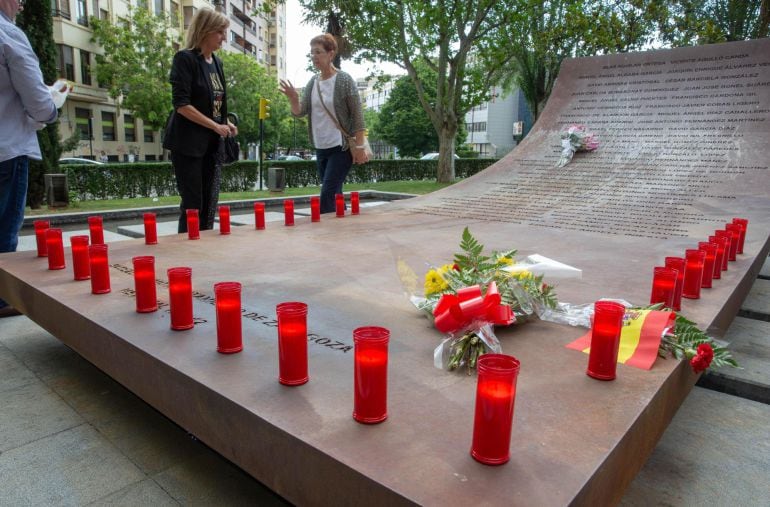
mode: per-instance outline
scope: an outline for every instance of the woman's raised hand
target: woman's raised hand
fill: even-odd
[[[296,90],[289,80],[280,80],[279,91],[285,95],[286,95],[289,100],[293,102],[299,100],[298,94]]]

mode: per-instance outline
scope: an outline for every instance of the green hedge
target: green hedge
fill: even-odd
[[[70,194],[81,200],[164,196],[177,195],[174,172],[169,162],[141,162],[137,163],[112,163],[104,165],[60,165],[61,170],[66,173]],[[436,178],[437,160],[375,160],[361,166],[355,164],[346,179],[347,183],[364,183],[384,181],[431,180]],[[257,184],[258,163],[254,161],[240,161],[223,167],[221,187],[221,192],[237,192],[254,190]],[[319,186],[315,161],[265,161],[263,167],[265,185],[269,167],[282,167],[286,169],[285,176],[286,187]],[[457,159],[455,163],[456,179],[464,179],[484,169],[496,161],[491,159]]]

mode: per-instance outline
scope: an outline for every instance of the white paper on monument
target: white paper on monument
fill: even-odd
[[[536,275],[542,275],[549,280],[566,279],[582,279],[582,270],[554,260],[538,254],[528,255],[525,260],[516,263],[503,269],[510,272],[515,273],[523,271],[528,271]]]

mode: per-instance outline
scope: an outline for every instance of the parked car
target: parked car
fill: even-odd
[[[280,155],[276,157],[276,160],[295,161],[300,161],[304,160],[301,157],[293,155]]]
[[[433,153],[428,153],[424,155],[419,159],[423,160],[438,160],[439,156],[439,153],[435,152],[431,152]],[[455,159],[459,159],[460,158],[457,154],[453,154]]]
[[[82,158],[73,157],[69,158],[63,158],[59,159],[59,164],[83,164],[104,165],[104,163],[99,161],[88,159]]]

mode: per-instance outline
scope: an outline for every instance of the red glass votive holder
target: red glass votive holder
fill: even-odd
[[[148,313],[158,310],[155,274],[155,258],[152,256],[138,256],[132,258],[134,272],[136,312],[141,313]]]
[[[37,220],[33,222],[36,237],[37,255],[39,257],[47,257],[46,231],[50,226],[50,222],[46,220]]]
[[[199,209],[186,209],[186,216],[188,232],[188,240],[196,240],[200,239],[200,228]]]
[[[716,241],[718,249],[717,254],[718,258],[721,254],[722,263],[721,264],[721,271],[726,271],[728,268],[728,263],[730,240],[728,231],[715,231],[715,236],[709,236],[709,241],[712,241],[712,237]]]
[[[351,192],[351,214],[356,215],[360,214],[360,199],[359,192]]]
[[[665,257],[665,267],[675,269],[677,272],[677,278],[674,296],[671,308],[676,311],[681,311],[681,301],[684,277],[685,259],[680,257]]]
[[[102,216],[92,216],[88,218],[88,223],[90,236],[90,240],[91,245],[104,244],[103,221]]]
[[[191,277],[192,269],[188,267],[174,267],[167,270],[169,288],[170,324],[171,329],[176,330],[183,330],[190,329],[194,326],[193,317],[193,307],[192,286]]]
[[[620,303],[609,301],[597,301],[594,305],[594,312],[587,375],[600,380],[612,380],[616,377],[617,359],[625,307]]]
[[[678,275],[678,270],[666,267],[654,267],[650,304],[654,304],[663,303],[666,308],[673,308]]]
[[[741,228],[739,242],[737,250],[737,254],[743,254],[746,234],[747,230],[748,223],[748,219],[740,218],[733,218],[731,223],[735,223],[741,225]]]
[[[221,235],[228,235],[231,233],[230,214],[230,210],[229,206],[225,205],[221,205],[218,209],[219,215],[219,227]]]
[[[725,246],[723,238],[718,238],[715,236],[709,236],[709,242],[715,246],[715,263],[713,277],[715,279],[721,279],[722,264],[723,264],[725,252]]]
[[[284,203],[285,226],[294,226],[294,202],[290,199],[285,199],[283,205]]]
[[[89,244],[89,235],[76,235],[70,237],[71,250],[73,267],[74,280],[85,280],[90,279],[90,266],[88,246]]]
[[[725,224],[725,228],[731,235],[731,239],[730,248],[729,261],[735,261],[737,258],[738,249],[740,242],[740,237],[742,228],[740,224],[733,223]]]
[[[510,459],[510,442],[514,410],[516,386],[520,363],[515,357],[503,354],[484,354],[477,359],[477,370],[478,374],[471,455],[475,460],[488,465],[502,465]]]
[[[265,229],[265,204],[262,202],[257,202],[254,204],[255,220],[255,227],[257,230],[261,230]]]
[[[219,282],[214,285],[216,311],[217,333],[217,352],[225,354],[236,353],[243,350],[242,337],[242,326],[241,295],[242,285],[237,282]]]
[[[354,404],[353,417],[356,421],[371,424],[378,423],[387,419],[387,374],[389,331],[381,327],[369,326],[355,329],[353,333],[354,347]]]
[[[344,217],[345,213],[345,203],[343,194],[335,194],[335,199],[336,217]]]
[[[91,279],[92,294],[102,294],[111,292],[111,285],[109,272],[108,249],[108,245],[104,244],[92,244],[88,247],[89,255],[89,260]]]
[[[319,222],[321,217],[320,210],[320,196],[313,196],[310,198],[311,218],[311,222]]]
[[[155,213],[144,213],[143,217],[145,236],[145,244],[150,245],[157,244],[157,224],[156,217]]]
[[[685,274],[683,284],[683,290],[682,297],[692,299],[700,299],[700,291],[702,284],[703,272],[705,260],[705,251],[693,249],[687,249],[685,253]]]
[[[711,288],[715,270],[716,270],[716,266],[717,246],[709,242],[698,242],[698,249],[705,252],[702,285],[701,283],[702,288]],[[721,272],[721,267],[719,269]]]
[[[277,305],[276,309],[278,325],[279,373],[279,383],[291,386],[304,384],[309,381],[308,370],[307,317],[307,304],[299,302],[285,302]]]
[[[46,230],[46,245],[48,261],[48,270],[59,270],[65,268],[65,260],[62,236],[62,230],[58,228],[50,228]]]

